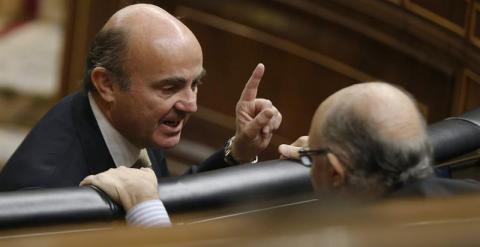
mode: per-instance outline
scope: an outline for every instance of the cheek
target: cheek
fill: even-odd
[[[155,127],[158,119],[157,119],[153,109],[146,105],[135,102],[135,104],[131,104],[123,108],[119,111],[117,111],[117,115],[121,115],[118,117],[121,118],[126,128],[130,129],[131,132],[138,133],[135,135],[145,135],[145,132],[151,132]]]
[[[174,104],[168,101],[169,100],[159,99],[155,99],[157,100],[152,100],[145,102],[142,108],[143,110],[144,115],[152,121],[156,122],[160,120],[164,117],[174,108]]]

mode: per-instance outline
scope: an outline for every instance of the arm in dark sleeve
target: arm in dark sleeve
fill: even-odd
[[[203,162],[201,164],[197,165],[193,165],[185,174],[191,174],[217,169],[224,168],[229,166],[224,160],[224,150],[220,149],[213,154]]]

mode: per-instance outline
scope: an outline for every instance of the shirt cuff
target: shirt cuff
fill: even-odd
[[[167,212],[161,200],[149,200],[143,202],[136,205],[127,212],[126,216],[126,220],[127,224],[131,226],[148,227],[166,227],[171,226],[171,222]]]

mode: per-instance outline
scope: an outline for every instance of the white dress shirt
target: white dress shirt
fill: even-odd
[[[102,111],[101,111],[93,98],[89,92],[88,96],[90,105],[101,132],[101,133],[114,162],[117,167],[123,166],[130,167],[136,162],[139,156],[141,150],[131,143],[116,130],[106,118]]]
[[[101,111],[90,93],[88,93],[89,102],[95,118],[97,122],[104,140],[116,166],[118,167],[123,166],[130,167],[137,161],[142,150],[138,148],[131,143],[116,130],[106,118],[102,111]],[[168,214],[161,200],[149,200],[136,205],[127,212],[126,217],[127,224],[135,226],[170,226],[171,224]]]
[[[161,200],[148,200],[136,205],[127,212],[126,217],[126,221],[128,225],[133,226],[145,227],[158,226],[171,226],[171,222],[167,212]]]

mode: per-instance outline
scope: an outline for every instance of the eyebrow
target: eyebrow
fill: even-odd
[[[158,82],[161,84],[186,84],[187,82],[187,80],[185,78],[181,77],[170,77],[172,78],[167,78]],[[206,70],[204,69],[203,68],[199,75],[195,78],[194,77],[193,81],[197,81],[202,79],[205,75],[206,77]]]

